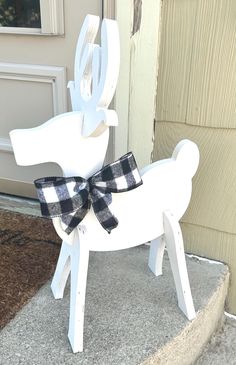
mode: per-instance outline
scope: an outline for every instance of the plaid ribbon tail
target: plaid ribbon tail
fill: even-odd
[[[112,197],[111,193],[105,193],[99,189],[95,187],[91,190],[91,199],[94,212],[99,222],[104,229],[109,233],[110,233],[112,229],[116,228],[118,224],[118,219],[113,215],[108,206],[112,203]]]
[[[112,214],[111,214],[109,218],[107,218],[104,222],[101,218],[101,221],[98,215],[96,215],[102,227],[110,234],[112,230],[118,226],[119,222],[117,218]]]
[[[61,222],[62,228],[68,235],[79,225],[86,215],[90,209],[91,205],[91,201],[89,200],[87,200],[83,207],[70,214],[65,214],[61,215]]]
[[[118,219],[113,215],[108,206],[112,203],[112,193],[126,192],[135,189],[143,183],[139,173],[134,156],[131,152],[129,152],[118,160],[106,166],[95,174],[89,179],[91,200],[95,215],[104,229],[109,233],[119,224]]]

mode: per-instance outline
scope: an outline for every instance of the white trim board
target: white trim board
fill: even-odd
[[[66,78],[65,67],[48,66],[38,65],[24,64],[4,63],[0,63],[0,78],[2,79],[17,80],[37,82],[45,82],[51,84],[52,88],[53,96],[53,110],[55,115],[63,113],[67,111],[67,97]]]
[[[60,35],[64,34],[64,17],[63,10],[64,4],[63,0],[40,0],[41,25],[41,33],[43,34],[54,35]]]
[[[225,311],[224,313],[226,317],[230,318],[231,319],[236,320],[236,316]]]
[[[0,208],[3,209],[10,211],[17,212],[28,215],[41,217],[40,205],[38,201],[38,200],[30,198],[24,198],[16,196],[4,194],[0,193]]]
[[[7,34],[31,35],[42,35],[41,30],[41,28],[33,28],[15,27],[7,27],[3,26],[1,27],[0,28],[0,33]]]
[[[107,18],[114,19],[115,17],[115,12],[116,0],[103,0],[102,2],[103,14],[103,18]]]
[[[117,158],[131,149],[134,153],[139,167],[142,167],[151,162],[153,147],[154,121],[156,110],[156,95],[157,85],[159,44],[161,23],[160,21],[162,0],[157,0],[129,2],[125,0],[116,1],[116,18],[119,25],[121,45],[121,66],[115,101],[115,107],[117,111],[119,120],[119,126],[115,130],[115,157]]]
[[[0,138],[0,151],[5,152],[11,152],[12,154],[13,150],[13,149],[9,138]]]

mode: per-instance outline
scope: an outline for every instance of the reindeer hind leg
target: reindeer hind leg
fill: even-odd
[[[163,260],[165,245],[164,237],[162,236],[151,241],[151,243],[149,255],[149,259],[148,264],[150,269],[154,274],[154,275],[158,276],[162,275],[162,270]]]
[[[190,287],[185,257],[183,241],[181,229],[178,221],[170,211],[165,211],[163,214],[165,238],[167,248],[176,288],[178,300],[178,304],[180,308],[184,313],[189,320],[193,320],[196,316]]]

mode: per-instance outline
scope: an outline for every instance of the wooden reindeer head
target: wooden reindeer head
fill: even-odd
[[[99,17],[88,15],[85,19],[78,41],[75,59],[75,80],[68,83],[70,90],[73,112],[62,114],[35,128],[10,131],[10,136],[17,164],[27,166],[47,162],[55,162],[61,167],[65,176],[78,175],[86,178],[102,167],[107,149],[109,134],[109,126],[118,124],[118,119],[115,111],[107,109],[114,94],[118,76],[119,66],[119,41],[118,30],[116,21],[104,19],[101,28],[101,47],[94,42],[99,26]]]

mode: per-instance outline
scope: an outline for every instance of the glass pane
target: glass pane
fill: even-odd
[[[0,0],[0,26],[11,27],[41,28],[40,9],[40,0]]]

